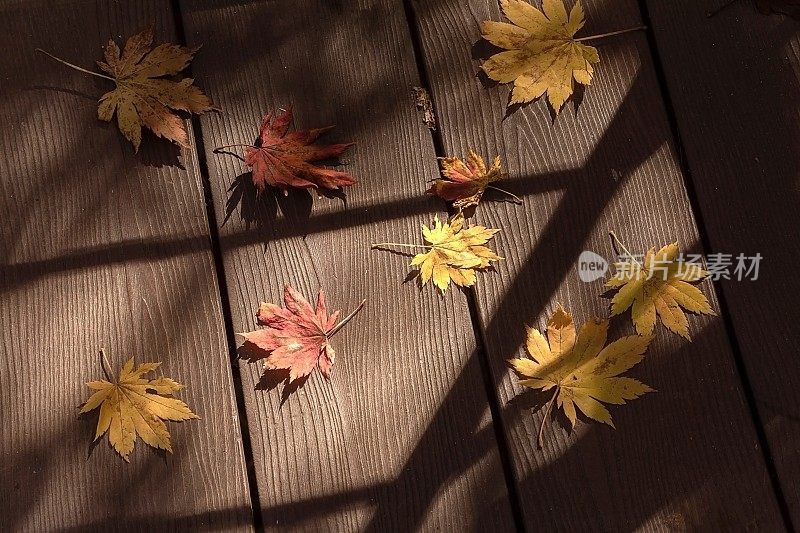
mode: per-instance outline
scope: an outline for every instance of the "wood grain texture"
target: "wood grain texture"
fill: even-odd
[[[779,529],[781,522],[723,326],[718,318],[689,317],[693,343],[687,343],[661,326],[644,362],[630,373],[660,391],[611,410],[618,430],[583,421],[569,434],[561,417],[547,421],[544,450],[535,448],[536,431],[544,413],[523,408],[536,398],[523,394],[504,361],[524,353],[524,324],[543,328],[557,301],[567,305],[579,324],[595,316],[607,316],[609,300],[602,298],[602,281],[581,283],[576,270],[577,257],[585,248],[613,258],[608,230],[615,230],[634,252],[678,240],[685,251],[701,251],[644,33],[635,33],[598,42],[602,60],[592,86],[555,119],[542,100],[504,116],[510,88],[493,86],[476,73],[493,50],[480,39],[479,24],[481,20],[504,20],[495,0],[413,2],[446,155],[464,155],[470,147],[490,157],[500,153],[511,177],[500,186],[526,198],[523,206],[489,201],[478,208],[475,221],[502,230],[498,237],[498,252],[506,258],[496,273],[483,276],[476,287],[480,318],[510,446],[526,524],[532,530]],[[634,1],[595,0],[586,2],[588,23],[583,36],[641,25]],[[613,337],[633,333],[629,313],[612,321]],[[712,286],[704,282],[702,288],[716,305]]]
[[[255,390],[262,366],[243,363],[243,381],[263,518],[266,528],[384,531],[388,530],[512,528],[504,480],[465,296],[454,290],[441,298],[430,285],[423,289],[407,281],[409,257],[370,249],[370,244],[383,241],[420,242],[420,227],[445,205],[424,196],[426,181],[437,174],[431,137],[413,106],[410,86],[419,84],[403,10],[400,2],[303,0],[247,3],[206,0],[183,3],[187,40],[205,47],[194,65],[194,74],[225,111],[201,119],[224,257],[234,327],[241,332],[253,329],[259,301],[281,302],[284,285],[291,284],[311,298],[321,285],[330,307],[350,310],[367,297],[366,308],[333,339],[338,357],[329,383],[318,372],[282,403],[282,384],[270,390]],[[346,200],[313,197],[303,190],[284,195],[270,191],[256,201],[244,164],[233,156],[212,153],[214,146],[253,142],[264,112],[293,104],[298,129],[336,125],[329,142],[357,141],[346,157],[348,171],[360,180],[346,191]],[[226,205],[232,199],[231,217],[225,222]]]
[[[719,0],[703,1],[647,2],[697,197],[710,245],[714,252],[764,256],[758,281],[722,281],[721,286],[730,309],[736,336],[770,444],[781,484],[795,525],[800,524],[800,448],[797,437],[800,432],[800,367],[797,363],[800,311],[795,300],[800,291],[800,278],[794,275],[800,250],[796,236],[800,223],[798,211],[800,168],[800,124],[797,103],[800,98],[800,24],[790,18],[760,15],[751,2],[737,2],[710,19],[705,14],[722,4]]]
[[[0,403],[3,407],[0,416],[0,529],[7,531],[96,530],[249,530],[252,516],[215,271],[209,249],[208,229],[195,153],[188,149],[182,155],[168,143],[146,136],[138,156],[114,126],[96,120],[96,101],[110,83],[78,73],[34,52],[37,46],[91,69],[110,35],[119,40],[154,23],[158,40],[175,39],[174,21],[166,3],[154,2],[45,2],[5,3],[0,6],[0,78],[0,152],[0,210],[3,214],[0,244]],[[128,465],[109,447],[106,438],[92,447],[97,412],[79,419],[77,408],[90,394],[84,382],[102,378],[98,347],[105,346],[115,367],[133,355],[137,361],[163,361],[162,372],[187,386],[180,394],[202,420],[168,424],[173,440],[173,455],[157,453],[139,440]]]

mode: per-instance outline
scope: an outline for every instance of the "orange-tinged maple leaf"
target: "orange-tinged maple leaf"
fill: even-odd
[[[280,188],[287,194],[288,187],[336,189],[354,184],[357,180],[348,173],[316,166],[312,162],[335,159],[342,155],[353,143],[344,143],[328,145],[313,144],[320,136],[331,130],[334,126],[308,130],[288,131],[293,119],[292,109],[290,108],[279,114],[267,113],[262,121],[257,146],[247,147],[245,155],[245,163],[252,168],[252,177],[254,185],[261,192],[269,185]]]
[[[193,85],[194,79],[186,78],[176,81],[164,77],[177,75],[188,66],[198,48],[191,49],[166,42],[152,49],[153,27],[129,38],[122,51],[112,38],[105,48],[104,61],[97,61],[98,66],[110,76],[83,69],[40,50],[57,61],[83,72],[115,82],[117,87],[101,96],[98,108],[98,119],[109,122],[116,113],[119,129],[138,152],[142,136],[142,126],[146,127],[159,137],[163,137],[183,147],[188,147],[187,133],[182,119],[170,110],[176,110],[199,114],[214,109],[212,102],[200,89]]]
[[[331,372],[335,359],[335,352],[328,340],[363,307],[365,300],[352,312],[340,322],[336,323],[340,311],[328,314],[323,291],[319,290],[317,302],[315,308],[295,289],[287,285],[284,292],[284,308],[270,303],[261,303],[257,315],[258,322],[266,328],[242,334],[245,341],[239,352],[252,362],[263,358],[265,370],[289,370],[289,384],[310,375],[316,366],[326,378],[330,378]]]
[[[486,165],[482,157],[470,150],[466,162],[456,157],[448,157],[441,159],[443,179],[437,179],[426,192],[451,202],[455,208],[460,209],[478,205],[485,190],[491,183],[501,179],[501,165],[499,156],[495,157],[491,167],[487,169]]]

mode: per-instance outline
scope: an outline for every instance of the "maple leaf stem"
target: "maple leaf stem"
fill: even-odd
[[[371,247],[373,249],[392,246],[409,248],[424,249],[430,249],[434,247],[432,246],[422,245],[399,243],[386,242],[382,243],[372,244]]]
[[[243,144],[230,144],[232,145],[228,145],[217,147],[216,147],[211,151],[216,153],[216,152],[227,149],[232,148],[259,148],[253,145]]]
[[[605,33],[573,39],[575,42],[583,41],[599,39],[631,32],[646,30],[648,26],[640,26],[621,30],[619,30]]]
[[[40,48],[36,48],[35,51],[40,52],[61,63],[72,68],[81,72],[95,76],[101,78],[109,80],[116,83],[116,80],[113,78],[99,73],[88,70],[68,62],[57,57]]]
[[[487,185],[487,188],[492,189],[505,194],[513,198],[515,202],[515,203],[522,204],[523,202],[521,198],[514,194],[510,192],[495,186],[489,185]]]
[[[627,248],[619,239],[613,231],[610,231],[609,234],[615,242],[635,263],[641,267],[641,263],[637,260],[635,258],[631,252]]]
[[[217,153],[221,153],[225,150],[231,148],[250,148],[258,150],[265,150],[270,152],[285,153],[289,153],[285,150],[283,150],[274,146],[259,146],[244,144],[232,144],[214,148],[211,152]]]
[[[336,333],[349,321],[362,309],[366,302],[366,298],[360,302],[360,303],[354,310],[345,317],[337,324],[327,333],[327,337],[330,338]]]
[[[561,387],[555,387],[555,390],[550,400],[548,401],[544,415],[539,427],[537,439],[538,448],[541,449],[543,446],[543,432],[545,424],[554,404],[559,391]]]
[[[100,348],[101,362],[101,366],[106,377],[108,381],[112,381],[113,383],[113,379],[111,376],[111,366],[106,354],[105,348]]]

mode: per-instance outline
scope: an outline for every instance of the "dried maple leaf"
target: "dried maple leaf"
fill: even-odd
[[[554,389],[551,399],[548,403],[538,435],[539,446],[542,446],[542,430],[554,402],[561,409],[574,427],[578,410],[589,418],[615,427],[609,412],[601,402],[613,404],[623,404],[653,390],[648,386],[632,378],[618,376],[640,362],[653,336],[626,336],[606,345],[608,326],[608,321],[595,319],[585,323],[577,334],[572,316],[559,305],[547,324],[547,337],[534,328],[527,328],[526,346],[528,357],[511,359],[509,363],[522,378],[519,382],[522,386],[545,391]]]
[[[432,279],[437,288],[444,293],[448,287],[451,280],[458,286],[472,286],[475,281],[475,271],[488,268],[493,261],[503,259],[485,245],[499,230],[487,228],[483,226],[471,226],[464,228],[464,217],[460,212],[450,217],[446,224],[442,224],[436,215],[433,228],[422,225],[424,239],[429,244],[425,246],[397,243],[385,243],[373,244],[371,248],[379,248],[395,246],[413,248],[425,248],[429,251],[415,255],[411,262],[411,266],[419,269],[423,286]]]
[[[187,67],[198,48],[189,49],[178,45],[166,43],[152,49],[153,27],[129,38],[122,52],[113,39],[109,40],[104,52],[105,60],[96,62],[110,77],[83,69],[40,50],[54,59],[73,68],[115,82],[117,87],[101,96],[98,108],[98,119],[109,122],[116,112],[118,127],[125,137],[132,142],[137,152],[141,143],[142,126],[148,127],[156,136],[166,138],[184,147],[188,146],[187,133],[182,119],[170,110],[179,110],[199,114],[214,108],[212,102],[200,89],[193,85],[193,79],[185,78],[177,82],[163,77],[175,75]]]
[[[335,351],[329,342],[330,338],[362,308],[366,300],[362,301],[357,308],[337,324],[339,310],[328,316],[323,290],[319,290],[316,308],[312,308],[308,301],[296,290],[287,285],[284,292],[284,300],[285,308],[269,303],[261,303],[257,315],[258,323],[267,327],[241,335],[246,339],[241,349],[241,354],[252,362],[263,358],[265,370],[289,370],[289,383],[307,376],[317,367],[325,377],[329,379],[335,358]]]
[[[482,22],[481,29],[483,37],[494,45],[507,50],[494,55],[482,64],[482,68],[490,78],[501,83],[515,82],[509,105],[522,104],[536,99],[547,93],[548,100],[557,113],[573,92],[573,80],[586,86],[591,83],[595,65],[600,61],[598,52],[594,47],[583,44],[573,37],[585,24],[584,13],[580,1],[576,2],[568,16],[563,0],[542,0],[542,12],[524,0],[500,0],[503,12],[512,24],[490,21]]]
[[[713,315],[715,314],[704,294],[691,283],[704,279],[709,274],[698,265],[678,260],[679,249],[676,242],[661,248],[657,253],[655,248],[651,248],[644,257],[644,263],[640,264],[628,253],[629,260],[618,264],[616,274],[606,282],[606,287],[618,289],[611,302],[611,316],[617,316],[632,307],[631,315],[638,334],[652,334],[658,315],[666,328],[689,340],[688,320],[682,308],[694,313]]]
[[[478,205],[485,190],[491,183],[501,179],[501,165],[499,156],[495,157],[492,165],[488,170],[482,157],[471,150],[465,162],[455,157],[442,158],[442,174],[445,178],[435,180],[432,186],[427,190],[427,194],[435,195],[447,201],[453,202],[454,208],[461,209]]]
[[[157,369],[162,363],[142,363],[134,371],[134,359],[130,359],[125,363],[116,382],[111,383],[110,368],[101,349],[104,365],[104,371],[108,380],[89,381],[86,386],[95,391],[80,409],[80,413],[86,413],[100,407],[100,412],[94,440],[98,439],[107,431],[109,442],[125,461],[129,463],[129,456],[133,449],[137,435],[150,446],[172,453],[170,434],[163,420],[180,421],[199,418],[185,403],[174,397],[173,393],[181,390],[184,386],[169,378],[146,379],[141,376]]]
[[[436,131],[436,120],[432,102],[430,95],[425,88],[414,86],[412,89],[412,95],[413,95],[416,107],[423,112],[423,123],[432,131]]]
[[[311,165],[311,162],[337,158],[355,143],[347,143],[328,145],[314,145],[314,141],[323,134],[331,130],[333,126],[317,129],[288,132],[294,115],[290,108],[274,117],[272,113],[267,113],[262,121],[257,146],[246,147],[245,163],[252,168],[252,178],[254,184],[260,192],[268,185],[280,188],[287,194],[287,187],[336,189],[354,184],[357,180],[348,173]]]

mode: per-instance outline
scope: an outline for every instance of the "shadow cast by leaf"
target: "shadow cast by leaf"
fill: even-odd
[[[251,172],[245,172],[235,178],[228,189],[229,196],[226,202],[225,216],[222,225],[226,224],[236,209],[240,206],[240,220],[244,222],[247,229],[254,225],[258,228],[273,226],[277,218],[277,201],[274,193],[271,188],[260,194],[253,183]]]
[[[88,461],[95,449],[103,439],[99,438],[95,439],[95,435],[99,416],[99,411],[91,411],[93,412],[81,413],[78,414],[77,419],[85,429],[81,432],[85,435],[88,435],[89,439],[87,446],[86,460]]]
[[[142,142],[139,151],[136,155],[141,163],[150,167],[160,168],[165,166],[177,168],[181,170],[186,170],[185,165],[181,162],[182,150],[192,150],[193,148],[183,148],[165,139],[160,138],[153,134],[147,129],[143,128]],[[120,142],[124,144],[124,148],[129,150],[133,154],[133,147],[127,140],[123,138],[115,126],[113,133],[120,136]]]
[[[289,382],[289,370],[265,370],[262,374],[254,389],[261,391],[270,391],[274,389],[283,382],[284,385],[281,394],[281,400],[279,406],[282,407],[292,394],[304,386],[311,375],[303,377]]]
[[[504,51],[503,49],[494,45],[485,39],[484,38],[480,38],[471,45],[471,58],[476,61],[480,61],[488,59],[490,56]]]
[[[91,101],[93,106],[97,106],[97,98],[87,93],[75,90],[52,86],[39,85],[30,86],[27,90],[34,91],[52,91],[60,93],[67,94]]]
[[[388,252],[388,253],[409,258],[413,257],[418,254],[411,252],[393,249],[388,246],[377,245],[373,245],[372,248],[373,250],[383,252]]]
[[[501,52],[504,50],[496,46],[482,38],[473,43],[471,50],[471,58],[475,61],[480,61],[482,62],[488,59],[493,55]],[[499,86],[498,82],[490,78],[482,68],[478,67],[475,77],[480,81],[484,89],[489,89]]]
[[[309,232],[308,224],[313,204],[313,196],[309,190],[291,188],[282,192],[276,189],[269,190],[275,197],[278,205],[285,221],[289,225],[298,228],[299,234],[306,236]]]
[[[586,86],[580,83],[575,83],[573,80],[573,93],[571,96],[569,101],[573,102],[574,108],[574,116],[577,117],[584,100],[585,96]]]
[[[507,403],[508,408],[518,411],[523,411],[531,410],[532,412],[536,412],[540,409],[545,406],[552,396],[552,394],[538,389],[526,389],[512,398]]]
[[[403,284],[414,281],[415,279],[418,280],[418,285],[421,290],[422,288],[422,283],[420,274],[420,270],[414,269],[409,272],[403,280]]]
[[[278,222],[278,207],[283,217],[282,224],[296,229],[295,234],[304,236],[311,232],[308,223],[310,219],[314,200],[311,190],[291,188],[284,192],[272,187],[268,187],[263,191],[259,191],[253,183],[252,178],[252,172],[246,172],[236,177],[228,188],[229,195],[226,202],[225,215],[222,225],[225,225],[238,207],[240,212],[240,220],[244,222],[247,230],[252,227],[276,229]],[[327,198],[337,198],[342,200],[347,207],[346,196],[343,190],[339,189],[334,190],[316,189],[318,194]],[[269,242],[270,235],[263,233],[262,238],[265,244]]]
[[[547,391],[526,388],[523,392],[519,393],[508,401],[505,415],[512,424],[520,417],[534,415],[544,408],[553,397],[552,389]],[[546,426],[556,423],[566,435],[570,435],[574,430],[563,410],[554,405],[546,417],[539,423]],[[581,424],[598,424],[578,411],[578,419]],[[544,438],[546,442],[548,432],[552,434],[555,428],[544,427]]]
[[[318,194],[318,198],[323,197],[330,199],[339,199],[344,203],[343,207],[346,211],[347,207],[347,197],[345,192],[343,188],[335,189],[326,189],[322,188],[313,190]]]
[[[265,368],[259,378],[254,388],[256,390],[270,392],[282,383],[284,384],[281,394],[280,407],[288,400],[290,396],[305,384],[310,376],[305,376],[290,382],[290,374],[288,369],[267,369]],[[237,349],[238,357],[252,364],[263,360],[266,352],[246,342]]]

